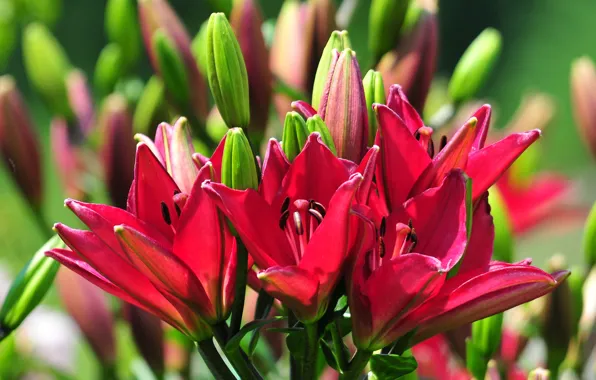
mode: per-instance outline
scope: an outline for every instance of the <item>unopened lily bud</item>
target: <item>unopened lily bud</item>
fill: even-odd
[[[436,12],[419,8],[416,4],[412,4],[409,9],[406,18],[407,27],[405,26],[400,40],[395,49],[388,52],[383,56],[377,66],[377,70],[382,73],[385,83],[394,84],[399,84],[407,95],[410,103],[421,113],[423,110],[435,71],[438,51],[438,22]]]
[[[587,57],[582,57],[573,63],[571,74],[571,93],[575,119],[581,136],[593,157],[596,157],[596,95],[595,91],[596,87],[596,69],[591,59]]]
[[[237,127],[242,128],[248,127],[250,120],[250,114],[248,80],[247,71],[239,44],[229,23],[222,12],[210,15],[208,27],[207,47],[208,79],[211,90],[220,113],[227,125],[231,128]]]
[[[163,83],[157,76],[152,76],[147,82],[137,103],[133,118],[133,124],[135,133],[142,133],[148,135],[155,133],[152,129],[162,121],[167,119],[167,111],[165,108],[165,91]]]
[[[321,58],[318,64],[313,86],[311,105],[316,109],[319,109],[321,99],[327,80],[328,74],[334,59],[333,51],[334,49],[340,52],[346,49],[351,48],[351,44],[348,35],[348,31],[334,31],[328,41],[322,53]]]
[[[358,163],[365,154],[368,140],[368,114],[366,110],[366,103],[360,70],[355,54],[352,50],[346,49],[340,55],[336,50],[333,64],[329,74],[321,102],[319,113],[329,129],[334,141],[338,156]]]
[[[165,84],[168,91],[176,101],[186,98],[189,102],[175,104],[180,111],[193,113],[199,121],[204,121],[208,112],[207,94],[205,81],[199,70],[190,48],[191,42],[189,35],[181,22],[166,0],[139,0],[138,4],[141,30],[145,46],[148,52],[152,65]],[[186,90],[176,87],[170,87],[171,82],[164,77],[164,70],[168,70],[171,76],[173,67],[162,68],[160,64],[173,61],[168,60],[160,62],[154,46],[154,35],[157,30],[161,30],[165,37],[158,37],[162,47],[168,51],[166,56],[171,58],[175,56],[179,58],[183,65],[187,82],[183,84]],[[177,77],[181,77],[180,69],[175,67]],[[176,51],[175,55],[172,50]]]
[[[41,206],[42,196],[42,183],[40,149],[36,134],[25,105],[12,77],[6,76],[0,76],[0,155],[5,163],[8,171],[20,189],[25,198],[34,209],[38,211]]]
[[[63,186],[66,195],[70,198],[79,199],[83,199],[87,192],[82,176],[86,166],[82,156],[80,148],[73,143],[73,139],[69,134],[69,129],[66,120],[61,118],[55,118],[51,121],[50,128],[50,144],[52,153],[54,157],[58,174]]]
[[[128,106],[124,97],[118,94],[113,94],[106,99],[102,108],[99,122],[102,135],[104,139],[101,150],[101,156],[106,184],[108,192],[113,204],[118,207],[125,209],[129,191],[134,175],[134,168],[136,145],[133,136],[133,130],[132,119]]]
[[[207,20],[201,24],[199,31],[193,39],[191,43],[191,50],[194,57],[196,61],[200,72],[203,76],[207,77],[208,73],[207,70],[207,47],[208,25],[209,21]]]
[[[115,364],[116,353],[115,348],[114,322],[107,298],[104,292],[99,288],[92,284],[82,277],[64,267],[58,274],[56,281],[57,286],[63,306],[76,323],[97,357],[104,367],[109,367]]]
[[[71,68],[69,61],[63,49],[58,42],[46,27],[37,23],[33,23],[26,28],[23,35],[23,58],[27,75],[32,85],[42,96],[54,113],[63,117],[70,118],[72,114],[69,105],[66,88],[65,79],[67,74]]]
[[[140,354],[157,377],[161,378],[165,372],[164,353],[164,327],[161,320],[155,316],[135,306],[128,304],[123,304],[124,317],[128,322],[130,326],[133,340]]]
[[[453,102],[459,103],[474,97],[491,73],[494,66],[500,53],[502,45],[502,38],[500,33],[496,30],[492,28],[487,28],[471,43],[462,56],[456,66],[449,83],[449,94]]]
[[[509,215],[505,204],[497,187],[493,186],[489,191],[489,202],[495,230],[495,236],[493,244],[493,259],[495,260],[512,263],[513,262],[514,256],[514,248],[513,231]]]
[[[221,178],[221,182],[230,188],[238,190],[245,190],[251,188],[256,190],[258,187],[258,180],[255,159],[249,142],[241,128],[232,128],[227,132],[222,161]]]
[[[109,42],[115,43],[121,48],[122,54],[122,63],[125,68],[129,68],[136,63],[140,55],[141,50],[140,29],[136,13],[134,0],[109,0],[106,5],[105,14],[105,28]]]
[[[369,48],[375,60],[377,60],[388,51],[395,47],[400,36],[400,31],[404,22],[408,8],[410,5],[410,0],[372,0],[370,9],[369,20]]]
[[[386,101],[385,90],[382,76],[379,71],[369,70],[363,80],[363,85],[366,102],[366,105],[368,113],[369,131],[368,136],[368,145],[372,146],[374,143],[377,130],[377,122],[376,115],[372,107],[373,103],[381,104],[385,104]]]
[[[550,373],[551,372],[543,368],[537,368],[533,370],[528,374],[528,380],[548,380],[551,378]]]
[[[67,93],[70,107],[75,117],[82,135],[87,136],[91,131],[94,126],[94,120],[95,116],[94,111],[94,106],[92,96],[89,89],[86,76],[81,70],[75,69],[70,72],[66,78]]]
[[[308,118],[306,122],[306,126],[308,130],[308,134],[319,133],[321,139],[327,146],[335,155],[337,154],[336,150],[335,145],[332,138],[328,128],[322,118],[318,114]]]
[[[53,282],[60,265],[57,261],[45,256],[45,252],[52,249],[64,247],[63,243],[58,236],[54,236],[45,243],[34,255],[31,259],[19,273],[10,288],[0,311],[0,339],[4,338],[20,325],[21,323],[30,313],[43,299]]]
[[[499,347],[501,338],[503,321],[503,314],[501,313],[472,323],[472,333],[471,337],[466,343],[466,364],[468,369],[476,379],[484,379],[488,368],[488,364],[491,358],[496,352]]]
[[[159,29],[153,33],[152,42],[152,46],[155,53],[156,59],[160,68],[160,74],[165,85],[177,104],[188,104],[190,100],[190,91],[189,82],[186,69],[184,65],[183,57],[179,54],[172,40],[166,34],[163,30]]]
[[[305,144],[309,134],[309,131],[303,118],[297,112],[294,111],[287,113],[286,118],[284,123],[281,147],[289,161],[292,162],[301,151]]]
[[[94,78],[94,84],[99,90],[101,94],[107,94],[113,91],[123,72],[123,57],[122,48],[117,43],[110,43],[102,49],[95,65]]]
[[[245,61],[248,78],[250,109],[250,119],[249,134],[252,138],[257,134],[263,135],[267,124],[272,93],[272,74],[268,64],[269,56],[262,31],[263,16],[256,0],[236,0],[230,18],[230,23],[237,37],[240,48]]]

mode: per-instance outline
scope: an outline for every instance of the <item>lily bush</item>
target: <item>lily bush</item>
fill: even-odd
[[[64,51],[44,26],[32,23],[24,32],[24,53],[30,79],[52,110],[51,145],[68,198],[64,204],[82,223],[53,225],[56,234],[19,274],[0,312],[1,338],[7,337],[42,299],[56,276],[65,305],[94,350],[107,377],[116,378],[113,315],[101,290],[118,298],[139,349],[157,378],[174,371],[187,378],[193,346],[197,348],[206,366],[200,369],[218,379],[317,378],[452,378],[529,376],[516,365],[524,335],[510,331],[502,312],[539,298],[545,320],[528,323],[542,328],[549,348],[546,366],[555,375],[560,368],[582,372],[593,318],[580,330],[582,288],[590,283],[581,270],[572,274],[559,259],[548,272],[532,265],[530,259],[513,262],[513,238],[565,210],[575,219],[584,212],[560,206],[570,182],[560,175],[535,172],[537,144],[553,107],[543,95],[529,98],[505,132],[490,132],[492,110],[489,104],[473,105],[473,99],[498,58],[502,38],[495,29],[487,29],[471,44],[458,64],[439,107],[424,106],[433,80],[437,49],[437,8],[413,1],[375,0],[371,3],[369,41],[372,63],[360,62],[346,30],[336,30],[354,10],[346,0],[337,14],[331,0],[285,1],[272,36],[262,32],[263,17],[256,1],[216,2],[225,13],[213,13],[193,41],[166,0],[138,0],[138,11],[129,0],[110,0],[106,10],[106,28],[110,42],[98,59],[94,80],[101,104],[98,115],[84,73],[72,68]],[[0,83],[0,137],[3,157],[18,168],[13,179],[38,216],[41,196],[39,148],[25,106],[12,79],[3,76]],[[141,40],[156,74],[138,92],[130,76],[140,53]],[[164,363],[164,332],[177,335],[178,364]],[[102,178],[111,204],[93,202],[96,184],[87,178]],[[567,339],[560,340],[552,330],[562,323],[571,323]],[[581,103],[580,117],[589,118],[589,103]],[[549,371],[537,369],[529,377],[544,378]],[[86,296],[76,298],[73,289],[83,288]]]

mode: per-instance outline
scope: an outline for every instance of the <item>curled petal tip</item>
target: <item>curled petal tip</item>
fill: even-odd
[[[560,284],[571,275],[571,271],[567,270],[561,270],[553,273],[552,272],[552,276],[558,286]]]

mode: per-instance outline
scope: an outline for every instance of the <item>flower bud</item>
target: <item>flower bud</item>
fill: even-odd
[[[471,43],[462,56],[456,66],[449,83],[449,94],[453,102],[459,103],[472,98],[482,86],[492,71],[494,65],[501,51],[502,39],[501,34],[496,30],[492,28],[487,28]]]
[[[128,304],[123,304],[124,313],[124,317],[130,325],[132,337],[140,354],[157,377],[162,379],[164,372],[164,327],[161,320],[155,316],[135,306]]]
[[[258,187],[258,180],[255,159],[249,142],[241,128],[232,128],[227,132],[222,159],[221,182],[232,189],[241,190],[245,190],[251,188],[256,190]]]
[[[208,74],[207,70],[207,45],[208,27],[209,21],[207,20],[201,24],[199,31],[193,39],[191,43],[191,50],[194,57],[197,63],[199,71],[205,78]]]
[[[133,117],[133,127],[135,133],[141,133],[149,135],[154,134],[154,128],[162,121],[167,119],[167,110],[165,109],[164,88],[163,82],[156,76],[152,76],[147,82],[139,99],[136,106]]]
[[[283,151],[290,162],[292,162],[301,151],[305,144],[309,134],[309,131],[303,118],[296,112],[292,111],[287,113],[284,124],[281,145]]]
[[[105,99],[100,116],[100,126],[104,140],[101,149],[101,157],[107,189],[113,204],[118,207],[125,209],[129,191],[134,175],[134,167],[136,147],[133,137],[133,132],[132,119],[125,99],[120,94],[114,94]]]
[[[478,379],[484,379],[488,367],[488,363],[499,347],[501,338],[501,333],[503,322],[503,314],[501,313],[472,323],[472,332],[471,337],[466,343],[466,364],[469,371]]]
[[[88,136],[95,124],[95,119],[93,99],[88,86],[86,76],[81,70],[75,69],[70,72],[66,78],[67,93],[70,107],[75,117],[82,136]]]
[[[144,43],[155,71],[160,75],[168,91],[176,100],[184,98],[183,93],[188,95],[188,103],[175,103],[182,112],[193,112],[199,121],[204,121],[208,112],[207,94],[205,81],[200,73],[195,59],[190,48],[190,37],[179,19],[166,0],[138,0],[140,24]],[[166,38],[160,37],[162,46],[169,50],[168,57],[176,56],[180,59],[184,68],[187,81],[184,85],[186,90],[170,87],[170,83],[164,78],[161,66],[154,48],[154,33],[160,29]],[[172,66],[165,69],[170,71],[171,75]],[[182,77],[181,73],[177,72],[177,77]],[[170,50],[176,51],[175,55]]]
[[[351,44],[348,35],[348,31],[333,31],[322,53],[321,58],[318,64],[313,86],[311,105],[316,109],[320,109],[320,102],[323,94],[329,71],[333,62],[333,50],[342,51],[345,49],[351,48]]]
[[[548,380],[551,378],[550,373],[551,372],[543,368],[537,368],[533,370],[528,374],[528,380]]]
[[[104,367],[108,367],[115,364],[115,347],[114,322],[107,298],[105,294],[102,290],[74,272],[64,268],[58,272],[56,282],[58,290],[63,306],[76,323],[97,357]]]
[[[263,21],[262,13],[256,0],[237,0],[234,4],[230,19],[231,26],[238,37],[238,42],[245,61],[248,78],[250,109],[250,119],[249,134],[252,138],[257,134],[262,135],[267,125],[272,92],[272,75],[268,64],[269,56],[261,28]]]
[[[390,51],[384,55],[377,66],[377,70],[382,73],[385,83],[400,84],[407,96],[410,103],[421,113],[424,107],[435,71],[438,48],[438,20],[435,12],[419,8],[416,4],[411,4],[406,17],[406,24],[396,49]]]
[[[41,167],[40,148],[35,131],[20,94],[12,78],[8,76],[0,76],[0,155],[6,164],[6,167],[28,202],[38,211],[41,206],[42,196]]]
[[[369,48],[375,60],[377,60],[396,45],[399,38],[401,29],[405,19],[406,13],[410,4],[410,0],[372,0],[370,8],[369,19]]]
[[[54,118],[50,125],[50,141],[51,151],[54,156],[57,171],[66,195],[70,198],[79,199],[83,199],[87,192],[86,187],[83,181],[82,174],[85,170],[86,165],[83,159],[81,149],[73,143],[72,138],[69,134],[68,124],[63,118]]]
[[[10,288],[0,311],[0,337],[4,337],[18,327],[21,323],[42,300],[52,284],[60,265],[57,261],[45,256],[46,251],[57,248],[64,247],[63,243],[58,236],[54,236],[45,243],[34,255],[19,273]]]
[[[332,152],[333,154],[337,154],[335,146],[332,138],[328,128],[322,118],[318,115],[314,115],[307,119],[306,126],[308,130],[308,134],[319,133],[322,140]]]
[[[182,56],[178,52],[172,40],[167,36],[163,30],[159,29],[153,33],[152,40],[152,45],[160,70],[160,74],[165,85],[177,104],[189,104],[190,98],[190,91],[189,82],[183,60]]]
[[[123,72],[123,54],[120,45],[114,43],[110,43],[102,49],[95,65],[94,78],[94,84],[99,90],[101,94],[107,94],[113,91]]]
[[[368,113],[369,130],[368,137],[368,145],[372,146],[375,140],[377,129],[377,122],[376,115],[372,107],[373,103],[385,104],[386,100],[384,84],[380,72],[372,70],[369,70],[363,80],[363,85],[366,102],[366,106]]]
[[[250,121],[250,115],[248,81],[247,71],[239,44],[229,23],[222,12],[210,15],[208,27],[207,47],[208,77],[209,84],[217,106],[222,117],[230,128],[246,128]]]
[[[0,20],[0,71],[4,72],[9,59],[11,56],[17,43],[17,34],[18,26],[17,11],[15,5],[11,2],[5,1],[1,3],[3,8],[3,16]]]
[[[571,75],[571,93],[575,119],[582,139],[589,150],[593,157],[596,157],[596,95],[595,91],[596,87],[596,69],[592,61],[587,57],[582,57],[573,63]]]
[[[134,0],[108,0],[105,11],[105,28],[109,42],[115,43],[120,47],[122,54],[122,63],[125,68],[129,68],[137,62],[139,58],[141,50],[140,31],[137,19]]]
[[[58,42],[45,26],[36,23],[32,23],[26,28],[23,35],[23,56],[25,68],[29,79],[32,85],[43,97],[51,109],[53,113],[67,118],[71,118],[72,112],[69,106],[65,82],[65,78],[67,74],[71,69],[69,61],[63,49]]]
[[[352,50],[346,49],[340,54],[335,50],[335,56],[329,74],[321,102],[319,113],[328,127],[335,144],[338,156],[358,163],[365,153],[368,140],[368,115],[366,111],[366,103],[360,71],[355,54]]]

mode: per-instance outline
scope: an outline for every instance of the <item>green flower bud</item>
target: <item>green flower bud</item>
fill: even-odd
[[[22,5],[29,18],[40,22],[47,26],[54,26],[62,13],[62,0],[21,0]]]
[[[4,71],[7,62],[15,48],[17,41],[17,21],[15,8],[12,2],[4,0],[0,2],[0,70]]]
[[[258,189],[258,181],[257,172],[254,155],[253,155],[249,141],[241,128],[232,128],[227,132],[222,161],[221,178],[222,183],[231,188],[239,190],[254,189]]]
[[[187,74],[182,57],[178,52],[173,42],[166,34],[163,30],[158,29],[152,36],[152,45],[155,52],[161,76],[165,85],[174,98],[177,104],[187,104],[190,100],[190,94],[189,83]]]
[[[281,146],[286,156],[290,162],[294,160],[296,156],[300,153],[305,144],[309,134],[306,123],[300,114],[294,111],[287,113],[284,124]]]
[[[372,0],[369,17],[369,48],[375,60],[377,60],[384,54],[395,47],[399,38],[401,29],[405,19],[408,8],[410,4],[410,0]]]
[[[308,134],[312,134],[312,133],[316,132],[320,134],[322,140],[333,153],[335,155],[337,155],[335,145],[332,138],[328,128],[322,118],[318,115],[311,116],[306,122],[306,126],[308,130]]]
[[[583,242],[585,258],[586,263],[588,264],[590,268],[594,267],[596,264],[596,202],[592,208],[586,220],[584,231],[584,237]]]
[[[130,67],[138,60],[141,50],[141,41],[140,30],[134,0],[108,0],[105,12],[105,27],[108,38],[111,42],[118,44],[122,50],[122,57],[123,63],[126,67]]]
[[[468,369],[476,379],[484,379],[490,359],[499,347],[501,336],[503,321],[503,314],[501,313],[472,323],[472,334],[470,339],[466,341],[466,364]]]
[[[167,112],[164,106],[164,86],[161,80],[157,76],[153,76],[147,82],[138,101],[133,117],[133,129],[135,133],[141,133],[152,136],[153,132],[151,129],[156,127],[159,123],[159,122],[167,119]]]
[[[45,244],[40,248],[20,272],[12,284],[7,295],[0,311],[0,340],[8,335],[12,331],[18,327],[21,323],[42,300],[52,284],[60,265],[57,261],[45,256],[45,252],[54,248],[65,247],[58,236],[54,236]]]
[[[506,207],[498,190],[494,185],[489,192],[489,202],[491,209],[491,214],[493,218],[495,229],[494,249],[493,254],[493,259],[498,261],[511,262],[514,260],[514,245],[512,229]]]
[[[122,73],[123,64],[122,66],[123,58],[122,51],[123,51],[119,45],[114,43],[110,43],[103,48],[96,63],[94,75],[94,84],[100,91],[104,95],[112,92]]]
[[[449,84],[449,94],[453,102],[462,102],[471,98],[476,94],[490,74],[501,50],[502,40],[501,34],[496,30],[492,28],[487,28],[474,40],[466,50],[460,59],[455,68]]]
[[[68,59],[63,49],[58,42],[45,26],[37,23],[33,23],[26,28],[23,35],[23,56],[25,68],[30,81],[33,86],[43,97],[55,114],[70,118],[72,115],[67,97],[65,82],[66,75],[70,71],[71,67]]]
[[[248,78],[245,64],[239,44],[229,23],[222,13],[216,13],[211,15],[208,26],[207,49],[208,81],[217,106],[228,127],[238,127],[245,128],[249,125],[250,117]]]
[[[378,129],[376,116],[372,106],[374,103],[385,104],[386,100],[383,78],[380,72],[372,70],[369,70],[363,80],[363,85],[366,102],[367,111],[368,111],[369,128],[368,145],[370,146],[374,145],[377,129]]]
[[[318,110],[320,106],[321,99],[333,60],[334,60],[333,51],[335,49],[340,52],[347,48],[351,48],[351,44],[348,35],[348,31],[333,31],[324,49],[316,71],[313,87],[311,105]]]
[[[208,21],[205,21],[201,26],[197,34],[192,41],[191,45],[191,49],[192,53],[195,58],[199,70],[202,75],[206,77],[208,72],[207,65],[207,47],[208,25]]]

